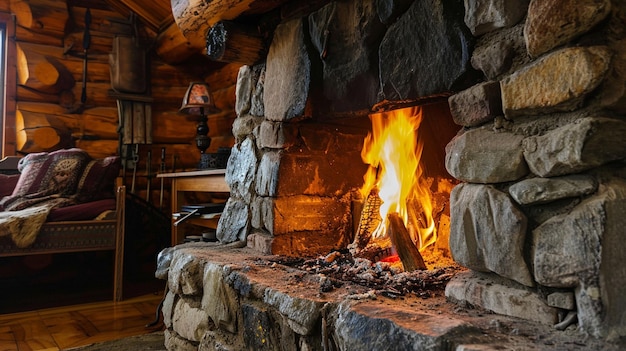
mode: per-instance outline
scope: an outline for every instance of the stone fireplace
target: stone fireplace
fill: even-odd
[[[437,224],[455,262],[469,269],[453,277],[445,289],[446,300],[461,306],[474,306],[499,314],[565,330],[569,328],[601,340],[618,341],[626,335],[626,269],[622,267],[626,254],[623,232],[626,209],[626,121],[626,4],[611,0],[489,1],[410,1],[357,0],[331,2],[307,14],[281,20],[272,32],[266,60],[240,69],[237,85],[236,119],[232,129],[237,141],[229,159],[226,177],[232,192],[218,226],[217,237],[224,247],[245,246],[255,254],[294,257],[313,257],[348,248],[353,239],[360,207],[357,193],[367,169],[360,156],[372,113],[419,105],[425,115],[418,134],[424,139],[424,167],[435,185],[443,179],[454,185]],[[278,349],[248,334],[237,340],[236,334],[251,319],[281,324],[282,336],[270,333],[275,342],[297,342],[297,349],[332,349],[311,334],[333,339],[336,349],[359,345],[346,342],[355,336],[328,325],[369,313],[351,311],[341,303],[320,312],[327,301],[301,299],[300,293],[272,293],[263,280],[264,292],[245,290],[257,276],[242,278],[232,271],[251,270],[227,263],[222,267],[197,248],[175,249],[161,257],[169,289],[164,309],[171,345],[213,345],[226,334],[253,349]],[[418,350],[465,344],[451,336],[464,328],[449,321],[435,320],[450,334]],[[192,327],[181,311],[208,321]],[[225,298],[222,309],[207,301],[207,296]],[[266,305],[249,302],[255,297]],[[301,303],[302,311],[291,310]]]

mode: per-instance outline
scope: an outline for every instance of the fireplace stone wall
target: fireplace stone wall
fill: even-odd
[[[352,233],[351,205],[366,169],[358,156],[368,124],[367,115],[373,107],[436,96],[446,96],[459,132],[445,148],[447,172],[461,182],[451,193],[450,249],[455,260],[472,271],[455,278],[447,287],[449,300],[480,306],[499,313],[566,327],[576,318],[582,330],[594,336],[612,338],[626,335],[626,270],[621,267],[626,251],[622,233],[626,202],[626,121],[626,5],[617,0],[481,1],[393,1],[358,0],[332,2],[308,16],[278,24],[265,62],[240,68],[237,86],[237,116],[233,129],[237,142],[229,159],[226,178],[232,190],[216,236],[223,243],[241,242],[263,253],[290,255],[315,255],[346,246]]]

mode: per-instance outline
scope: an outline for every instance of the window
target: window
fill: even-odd
[[[15,138],[15,122],[16,100],[16,54],[16,50],[14,37],[15,29],[15,24],[14,17],[7,13],[0,12],[0,138],[0,156],[16,155]]]

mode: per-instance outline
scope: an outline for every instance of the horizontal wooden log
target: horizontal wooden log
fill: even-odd
[[[206,55],[213,60],[222,62],[237,63],[248,65],[253,65],[261,60],[265,57],[267,50],[265,40],[256,27],[242,24],[231,21],[220,21],[210,28],[207,34],[206,41]]]
[[[154,143],[193,143],[197,134],[196,129],[198,123],[197,119],[192,116],[174,112],[161,112],[153,115],[153,121],[158,127],[153,129],[153,137]],[[209,116],[207,123],[209,128],[209,135],[211,138],[218,137],[232,138],[232,124],[235,117],[233,111],[227,111],[224,113]]]
[[[86,108],[97,107],[116,107],[116,100],[109,95],[108,92],[111,88],[110,82],[88,82],[86,89],[87,96],[86,103]],[[82,88],[82,82],[78,82],[72,90],[74,96],[80,97]]]
[[[236,86],[238,73],[240,68],[241,68],[241,64],[236,63],[232,63],[224,66],[219,69],[214,70],[205,77],[204,81],[208,83],[213,90]]]
[[[17,88],[16,101],[19,102],[37,102],[57,104],[67,109],[71,108],[73,106],[75,99],[75,95],[71,90],[63,91],[57,94],[52,94],[44,93],[18,84]]]
[[[29,30],[35,32],[58,38],[62,38],[64,34],[65,26],[69,16],[66,3],[62,1],[52,0],[10,0],[10,4],[11,10],[15,15],[18,26]]]
[[[17,56],[16,61],[18,84],[23,85],[35,90],[47,93],[58,93],[63,90],[71,89],[75,83],[74,77],[70,71],[54,57],[43,55],[33,51],[25,51],[23,46],[17,43]]]
[[[74,140],[74,146],[80,148],[84,150],[93,158],[102,158],[118,154],[118,144],[117,140],[83,140]]]
[[[31,31],[22,27],[16,27],[15,32],[16,39],[20,42],[24,42],[40,44],[46,44],[58,46],[63,46],[63,38],[59,38]]]
[[[107,54],[111,52],[112,48],[112,43],[114,36],[113,34],[100,32],[90,31],[90,44],[88,53],[89,55],[98,54]],[[64,49],[70,54],[83,57],[83,40],[84,32],[80,31],[81,32],[71,32],[66,35],[65,36],[63,41],[66,48]]]
[[[179,27],[174,22],[159,34],[156,40],[156,54],[165,62],[171,64],[175,64],[183,62],[194,54],[201,52],[204,48],[204,44],[198,47],[192,46],[188,39],[183,34]]]
[[[16,147],[17,151],[24,153],[40,152],[57,150],[57,149],[70,147],[72,144],[71,132],[59,119],[54,116],[45,114],[18,110],[16,113]]]
[[[19,42],[18,45],[26,52],[32,52],[56,59],[61,64],[71,73],[75,81],[82,81],[83,69],[83,63],[82,56],[71,55],[65,52],[65,48],[60,46],[44,45],[35,43]],[[109,53],[103,54],[92,53],[88,55],[88,67],[89,73],[87,78],[89,82],[99,82],[110,81],[110,74]]]
[[[225,20],[232,20],[242,15],[251,15],[265,13],[277,7],[286,2],[282,0],[266,1],[268,0],[222,0],[212,1],[208,3],[202,0],[172,0],[171,2],[173,15],[175,23],[189,42],[190,47],[196,50],[204,50],[206,39],[206,34],[210,28],[220,21]]]

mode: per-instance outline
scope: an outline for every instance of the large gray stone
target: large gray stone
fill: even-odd
[[[224,277],[230,273],[228,268],[208,261],[204,268],[203,287],[201,305],[202,310],[206,312],[214,324],[218,327],[233,333],[237,333],[237,314],[240,308],[237,292],[232,289],[225,281]],[[217,305],[214,301],[221,301]]]
[[[521,144],[524,137],[506,132],[497,132],[485,127],[466,131],[452,139],[446,148],[445,166],[449,173],[457,179],[474,183],[497,183],[517,180],[528,174],[528,168],[524,159]]]
[[[303,115],[309,91],[311,62],[309,58],[304,40],[304,25],[302,19],[297,19],[279,25],[274,32],[272,42],[267,56],[263,97],[266,118],[273,121],[284,121]]]
[[[226,203],[223,213],[218,223],[216,231],[216,236],[219,241],[223,243],[229,243],[237,241],[245,241],[249,230],[250,218],[250,211],[248,203],[243,202],[232,197],[230,197]]]
[[[559,310],[548,305],[539,293],[527,287],[515,283],[492,274],[482,274],[470,271],[456,274],[446,286],[445,294],[448,299],[456,303],[467,304],[480,307],[498,314],[512,316],[545,324],[552,325],[557,324]]]
[[[588,31],[605,18],[611,12],[611,0],[554,0],[548,1],[532,0],[529,7],[524,32],[528,52],[531,56],[536,57],[554,48],[567,43],[584,33]]]
[[[345,300],[337,308],[337,314],[333,330],[333,338],[337,343],[338,350],[367,350],[388,351],[401,350],[414,351],[443,350],[453,343],[454,335],[471,335],[478,332],[475,327],[460,320],[440,316],[435,313],[426,313],[395,304],[355,304]]]
[[[256,117],[249,115],[238,117],[234,119],[232,126],[232,132],[235,139],[237,143],[241,143],[244,140],[249,136],[253,134],[254,130],[265,120],[260,117]]]
[[[506,194],[488,185],[479,185],[462,183],[453,188],[450,197],[451,218],[450,229],[450,250],[455,261],[464,266],[477,271],[493,272],[499,275],[516,281],[524,285],[533,286],[534,282],[524,257],[524,249],[527,225],[527,219]]]
[[[523,140],[523,153],[530,170],[535,174],[541,177],[548,177],[576,173],[596,167],[626,157],[626,121],[600,117],[588,117],[550,131],[542,135],[528,137]]]
[[[573,47],[560,50],[543,57],[501,81],[503,110],[506,116],[511,118],[524,115],[542,114],[558,111],[571,111],[579,107],[585,98],[600,85],[607,75],[611,58],[611,51],[605,46],[593,46],[591,47]]]
[[[300,298],[275,289],[268,288],[265,291],[263,302],[273,307],[288,319],[289,326],[297,333],[303,335],[307,335],[313,332],[314,328],[318,327],[318,324],[321,318],[321,310],[324,305],[324,300],[315,300],[307,298]]]
[[[554,287],[575,287],[579,322],[582,328],[592,335],[605,337],[611,333],[614,337],[626,335],[625,321],[626,313],[626,303],[623,298],[626,294],[626,275],[621,268],[626,257],[626,242],[623,237],[623,229],[626,225],[626,181],[622,179],[614,179],[600,185],[597,195],[587,198],[569,213],[553,218],[532,231],[532,251],[534,274],[538,284]]]
[[[500,80],[505,74],[509,74],[513,71],[523,66],[528,59],[526,53],[523,37],[523,24],[521,23],[513,27],[491,32],[479,38],[472,53],[471,63],[474,68],[482,71],[488,80]]]
[[[259,165],[255,183],[255,192],[260,196],[276,196],[279,178],[279,170],[281,162],[281,151],[268,151],[263,154]]]
[[[494,30],[513,26],[517,23],[526,15],[526,11],[528,7],[529,0],[510,1],[502,0],[464,0],[465,10],[465,23],[469,28],[474,36],[479,36]]]
[[[323,93],[337,111],[350,111],[367,109],[377,102],[377,97],[379,85],[377,51],[384,32],[384,26],[380,21],[376,11],[375,0],[356,0],[352,1],[334,1],[309,16],[309,29],[313,45],[321,59],[323,67]]]
[[[254,142],[251,138],[247,138],[243,141],[231,149],[231,153],[225,174],[225,180],[230,188],[230,193],[232,197],[241,198],[250,201],[251,191],[253,188],[257,170],[257,163],[256,148]]]
[[[509,189],[509,193],[516,202],[522,205],[540,204],[570,197],[576,197],[591,194],[597,189],[597,183],[593,177],[585,175],[573,175],[553,178],[533,178],[523,180],[513,185]]]
[[[240,117],[248,113],[251,105],[250,101],[254,82],[253,83],[252,71],[249,65],[244,65],[240,67],[238,74],[235,93],[236,95],[235,111],[238,117]]]
[[[472,37],[463,21],[463,6],[461,1],[426,0],[414,2],[407,12],[396,21],[388,30],[380,46],[379,53],[382,95],[379,99],[396,100],[413,99],[439,93],[464,89],[472,84],[467,82],[475,78],[477,72],[473,70],[470,64]]]
[[[280,122],[274,122],[265,120],[261,124],[255,134],[257,137],[257,145],[259,149],[269,148],[273,149],[286,148],[295,144],[297,140],[298,129],[292,124]]]
[[[194,342],[199,342],[207,330],[209,330],[209,317],[206,311],[202,309],[198,302],[191,299],[180,299],[175,303],[174,312],[172,320],[172,328],[178,335],[187,340]]]

